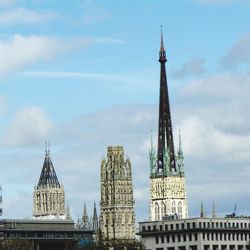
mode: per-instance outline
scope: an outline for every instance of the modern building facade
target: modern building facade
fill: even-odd
[[[32,243],[33,250],[64,250],[75,249],[79,242],[83,245],[88,245],[93,243],[93,230],[87,230],[76,228],[73,221],[69,220],[41,220],[35,219],[32,220],[28,219],[24,220],[16,219],[2,219],[0,222],[0,243],[4,244],[5,241],[12,240],[27,240]],[[2,249],[1,246],[0,244],[0,249]]]
[[[52,161],[50,155],[50,150],[46,145],[45,156],[43,166],[39,180],[37,185],[35,186],[33,194],[33,217],[37,219],[68,219],[69,213],[65,207],[65,198],[64,187],[59,183]]]
[[[122,146],[109,146],[107,149],[107,157],[101,161],[101,187],[100,216],[100,222],[101,238],[103,241],[126,240],[135,240],[135,221],[134,204],[132,180],[131,165],[130,160],[124,158],[124,151]]]
[[[250,249],[250,217],[236,217],[232,218],[198,218],[174,220],[166,220],[151,222],[139,222],[139,235],[141,236],[141,240],[146,247],[146,250],[241,250]]]
[[[150,171],[150,220],[152,221],[161,220],[163,217],[176,215],[180,218],[188,218],[188,207],[186,193],[184,166],[184,157],[181,142],[181,137],[179,134],[179,147],[175,155],[170,106],[167,79],[165,66],[166,60],[166,53],[164,47],[163,36],[161,32],[161,42],[159,55],[160,69],[160,89],[159,112],[158,135],[158,147],[157,151],[154,149],[152,139],[151,140],[151,147],[149,152],[151,173]]]

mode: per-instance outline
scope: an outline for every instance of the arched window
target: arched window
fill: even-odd
[[[180,200],[178,203],[178,214],[182,214],[182,202]]]
[[[159,206],[157,202],[155,204],[155,220],[160,220],[159,215]]]
[[[172,203],[172,213],[175,214],[176,212],[176,204],[174,200]]]
[[[162,202],[161,205],[161,217],[166,215],[166,206],[164,202]]]

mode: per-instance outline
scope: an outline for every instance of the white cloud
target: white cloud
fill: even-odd
[[[204,74],[206,71],[206,70],[204,66],[205,62],[205,60],[201,58],[194,58],[183,64],[176,70],[172,73],[173,77],[179,79],[200,75]]]
[[[83,17],[82,19],[83,23],[88,24],[99,22],[103,22],[109,20],[111,17],[111,12],[105,7],[101,5],[96,1],[92,0],[84,0],[83,2],[82,0]]]
[[[237,68],[245,64],[250,65],[250,33],[248,33],[243,36],[231,47],[226,55],[220,60],[219,65],[223,68],[231,68],[229,69]]]
[[[78,49],[82,47],[86,47],[90,43],[90,39],[79,38],[70,40],[66,40],[54,38],[43,36],[29,36],[15,35],[7,40],[0,41],[0,54],[3,55],[0,59],[0,74],[7,74],[12,72],[17,71],[23,68],[41,61],[46,61],[51,59],[58,54],[68,52],[66,51]]]
[[[25,107],[18,112],[12,119],[10,123],[5,130],[2,135],[1,144],[8,146],[33,146],[39,144],[43,141],[49,136],[53,126],[49,119],[42,109],[35,107]]]
[[[23,8],[15,8],[17,9],[6,10],[0,13],[0,25],[4,25],[21,24],[32,24],[50,20],[56,18],[57,16],[54,12],[50,11],[38,11],[30,10]]]
[[[15,4],[16,2],[16,0],[0,0],[0,5],[5,6],[11,6]]]

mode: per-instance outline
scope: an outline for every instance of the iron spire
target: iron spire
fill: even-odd
[[[163,35],[161,29],[161,42],[159,54],[159,61],[161,65],[160,74],[160,89],[159,112],[158,136],[158,158],[157,167],[158,173],[162,172],[163,168],[168,168],[169,172],[176,172],[176,168],[173,137],[172,127],[169,96],[168,91],[167,79],[165,67],[166,60],[166,53],[164,47]],[[167,162],[164,162],[164,151],[169,153],[169,163],[167,166]]]

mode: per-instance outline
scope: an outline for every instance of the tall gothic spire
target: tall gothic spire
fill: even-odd
[[[50,146],[49,142],[46,142],[45,147],[45,159],[43,165],[43,166],[38,184],[38,187],[47,187],[47,186],[55,188],[59,188],[60,186],[53,164],[51,160],[50,153]]]
[[[164,47],[163,35],[161,29],[161,41],[159,55],[159,61],[161,65],[160,76],[160,89],[159,112],[158,136],[158,153],[157,170],[160,174],[166,167],[165,171],[176,172],[176,168],[173,137],[172,126],[170,108],[169,96],[168,91],[167,79],[165,67],[166,60],[166,53]],[[164,152],[168,152],[168,158],[164,157]]]

